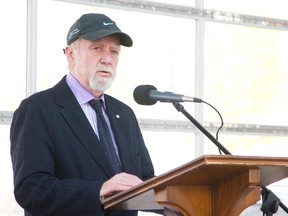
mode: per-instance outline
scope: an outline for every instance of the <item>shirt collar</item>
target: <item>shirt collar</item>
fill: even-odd
[[[96,98],[95,97],[92,93],[82,86],[78,80],[70,73],[68,73],[66,79],[66,81],[68,85],[72,91],[76,98],[79,104],[82,105],[87,103],[91,100]],[[104,93],[98,98],[95,99],[101,99],[103,100],[104,108],[105,106]]]

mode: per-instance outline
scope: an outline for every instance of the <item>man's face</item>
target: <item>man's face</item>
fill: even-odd
[[[69,48],[67,55],[69,62],[70,66],[72,65],[73,70],[71,72],[73,75],[84,87],[97,96],[110,87],[116,75],[116,71],[119,57],[120,48],[119,39],[115,36],[109,36],[93,41],[81,39],[77,39],[74,49]]]

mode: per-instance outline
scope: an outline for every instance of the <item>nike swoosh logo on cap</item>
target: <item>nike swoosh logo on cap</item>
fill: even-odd
[[[114,25],[114,23],[109,23],[103,22],[103,25],[107,26],[108,25]]]

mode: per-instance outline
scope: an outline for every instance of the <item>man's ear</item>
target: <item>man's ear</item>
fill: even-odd
[[[63,49],[64,54],[65,54],[70,65],[71,65],[72,62],[74,62],[74,54],[73,49],[72,49],[69,47],[67,45],[65,49]]]

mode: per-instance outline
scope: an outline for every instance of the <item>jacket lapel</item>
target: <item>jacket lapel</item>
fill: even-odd
[[[84,147],[94,159],[97,164],[101,167],[103,172],[109,177],[111,177],[115,174],[111,166],[107,162],[107,157],[101,152],[104,152],[103,147],[100,143],[98,139],[83,111],[69,87],[66,82],[65,76],[54,88],[56,97],[56,103],[63,107],[60,112],[74,132],[79,139],[81,143]]]

